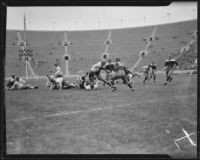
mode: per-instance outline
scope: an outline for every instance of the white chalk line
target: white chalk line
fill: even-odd
[[[86,113],[93,112],[97,111],[110,109],[123,107],[126,106],[142,104],[149,103],[159,102],[160,101],[174,99],[174,98],[176,99],[180,99],[180,98],[182,99],[188,97],[194,97],[198,95],[183,95],[181,96],[173,96],[166,99],[162,98],[157,98],[150,100],[136,103],[132,104],[123,104],[115,106],[103,107],[96,108],[84,110],[80,110],[68,112],[63,112],[57,113],[46,115],[39,117],[30,116],[32,117],[24,117],[19,119],[11,120],[15,122],[26,120],[32,119],[45,118],[50,117],[63,116],[73,114]]]
[[[15,120],[12,121],[21,121],[29,119],[33,119],[37,117],[23,117],[23,118]]]
[[[82,110],[64,112],[57,113],[48,115],[45,115],[39,118],[55,117],[58,116],[73,114],[82,113],[86,113],[96,111],[107,109],[111,109],[115,107],[115,108],[125,106],[132,105],[130,104],[123,104],[121,105],[116,106],[104,107],[96,108],[92,109]],[[13,120],[14,122],[26,120],[30,119],[34,119],[38,117],[24,117],[20,119]]]

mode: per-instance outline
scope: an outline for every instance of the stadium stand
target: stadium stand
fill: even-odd
[[[68,47],[68,52],[71,58],[69,62],[69,72],[71,75],[76,74],[81,69],[86,71],[90,68],[92,64],[96,63],[100,58],[105,49],[105,45],[104,43],[107,38],[108,32],[112,30],[112,43],[109,47],[108,51],[110,58],[120,57],[122,62],[126,64],[131,68],[137,60],[139,52],[145,49],[146,43],[145,39],[149,38],[148,36],[152,33],[154,26],[145,26],[147,27],[129,28],[106,30],[76,31],[67,31],[68,39],[72,44]],[[150,63],[154,60],[157,65],[158,70],[159,69],[163,68],[165,59],[166,60],[170,54],[175,57],[177,56],[180,49],[191,41],[192,35],[197,29],[197,21],[195,20],[181,22],[157,25],[157,30],[155,34],[155,40],[151,44],[148,55],[144,58],[138,66],[138,69],[143,66]],[[50,72],[53,68],[53,64],[58,60],[64,71],[64,61],[63,56],[64,52],[64,48],[62,44],[64,40],[64,31],[27,31],[27,48],[32,51],[32,58],[31,65],[36,74],[42,76]],[[14,73],[20,76],[25,76],[25,63],[19,60],[19,52],[20,48],[18,45],[17,30],[7,30],[6,35],[6,48],[5,71],[6,77],[13,73]],[[190,51],[184,53],[178,60],[181,68],[188,68],[189,65],[193,64],[197,56],[197,43],[196,40],[192,46]],[[23,31],[19,31],[22,37],[23,37]],[[37,59],[37,65],[35,64]]]

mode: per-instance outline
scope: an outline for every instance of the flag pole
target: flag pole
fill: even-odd
[[[26,45],[27,41],[26,30],[26,20],[25,11],[24,14],[24,35],[25,47],[26,49],[26,47],[27,43]]]

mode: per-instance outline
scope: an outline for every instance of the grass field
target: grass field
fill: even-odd
[[[27,83],[34,84],[39,83],[40,88],[37,90],[5,91],[6,103],[6,120],[7,154],[128,154],[168,154],[176,158],[195,158],[197,148],[191,145],[187,139],[178,142],[181,151],[178,150],[174,142],[177,139],[185,136],[182,130],[183,127],[188,133],[196,133],[190,137],[197,144],[197,75],[175,75],[173,80],[169,86],[163,86],[164,78],[163,74],[157,77],[157,83],[149,82],[145,85],[142,84],[141,79],[136,79],[135,92],[132,92],[127,86],[119,85],[117,92],[112,92],[108,86],[104,87],[100,86],[98,90],[94,91],[89,91],[74,89],[61,91],[57,90],[49,91],[45,86],[46,81],[42,80],[36,81],[30,81]]]

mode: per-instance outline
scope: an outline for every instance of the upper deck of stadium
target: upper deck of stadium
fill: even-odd
[[[100,59],[101,55],[105,50],[105,43],[104,43],[108,36],[108,32],[111,31],[111,37],[112,43],[109,47],[108,51],[110,58],[120,57],[122,62],[124,62],[127,66],[132,67],[138,59],[138,55],[140,51],[145,49],[146,45],[144,39],[150,37],[155,26],[158,26],[155,34],[156,40],[153,41],[149,49],[149,54],[141,62],[138,67],[139,68],[155,60],[158,69],[163,68],[164,63],[168,56],[177,53],[182,47],[190,42],[192,38],[192,34],[197,31],[197,20],[191,20],[187,21],[173,23],[132,28],[101,30],[79,31],[67,31],[68,40],[72,43],[68,48],[68,52],[71,57],[69,64],[69,70],[70,74],[76,74],[80,70],[87,70]],[[56,59],[59,59],[64,72],[64,61],[63,56],[65,52],[64,46],[61,44],[64,40],[64,31],[27,31],[27,48],[32,50],[34,59],[38,59],[38,66],[36,70],[33,60],[31,64],[37,75],[46,75],[52,69]],[[20,76],[25,76],[25,63],[19,61],[18,55],[20,48],[17,44],[18,40],[17,34],[17,30],[7,30],[6,35],[6,61],[5,70],[6,76],[14,73]],[[197,54],[195,50],[192,56],[196,58]],[[23,38],[23,31],[19,31]]]

